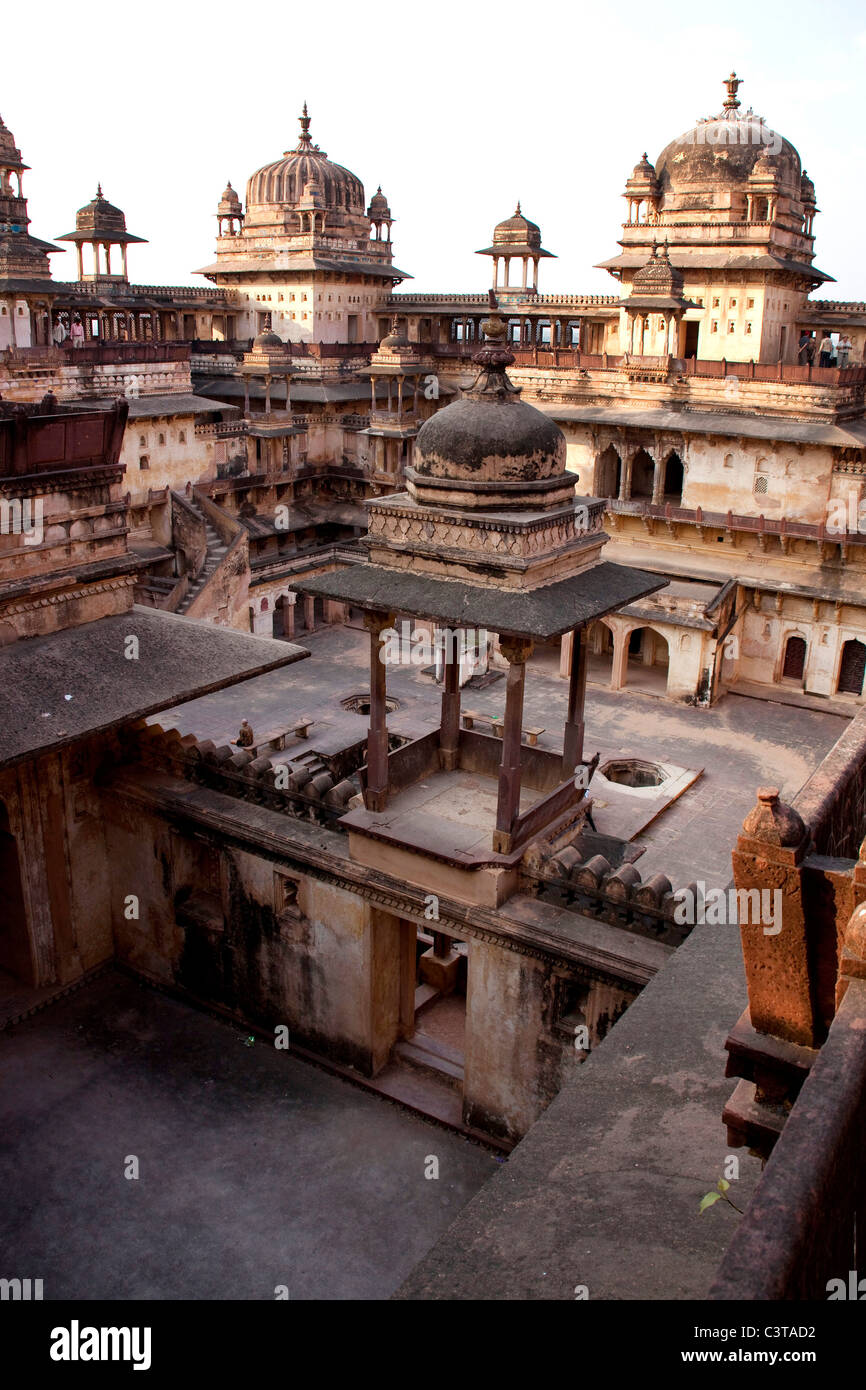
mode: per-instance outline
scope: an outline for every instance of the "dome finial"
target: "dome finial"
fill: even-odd
[[[103,196],[103,192],[101,182],[98,182],[96,197],[101,199]]]
[[[521,215],[521,204],[519,198],[516,204],[515,217]]]
[[[724,109],[734,111],[739,108],[741,104],[737,96],[738,87],[743,84],[743,79],[738,79],[735,71],[732,71],[729,77],[723,81],[727,91],[727,97],[724,103]]]

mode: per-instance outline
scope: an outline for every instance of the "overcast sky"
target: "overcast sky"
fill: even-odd
[[[337,0],[301,8],[292,0],[257,0],[253,5],[151,0],[145,5],[49,2],[3,8],[0,111],[33,171],[24,176],[33,234],[48,240],[73,229],[75,210],[91,198],[100,179],[106,197],[126,211],[128,229],[150,241],[128,253],[133,282],[203,284],[191,271],[213,260],[216,204],[229,177],[242,196],[251,172],[297,145],[301,104],[309,102],[312,137],[329,156],[361,177],[368,200],[380,181],[393,209],[395,262],[415,277],[404,289],[481,291],[490,283],[490,262],[473,255],[519,199],[557,260],[541,263],[541,291],[615,293],[616,283],[593,264],[614,254],[624,211],[623,184],[645,148],[653,161],[666,143],[723,106],[723,79],[733,67],[744,80],[739,97],[795,145],[817,188],[816,263],[839,282],[822,291],[829,298],[866,299],[863,251],[866,59],[866,8],[862,3],[681,5],[635,0],[591,4],[458,1],[383,6]],[[74,249],[52,258],[56,278],[75,278]]]

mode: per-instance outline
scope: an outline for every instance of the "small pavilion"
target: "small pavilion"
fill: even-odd
[[[406,332],[395,317],[389,333],[381,342],[368,367],[358,374],[371,378],[371,401],[370,426],[361,432],[375,441],[374,472],[379,475],[399,476],[405,465],[411,464],[413,443],[419,428],[419,388],[422,378],[430,374],[429,358],[425,364],[417,344],[410,343]]]
[[[370,636],[370,718],[363,802],[344,817],[353,856],[373,867],[384,861],[427,887],[445,872],[450,888],[476,901],[501,902],[513,889],[516,866],[533,839],[580,825],[588,803],[584,778],[575,774],[583,759],[587,626],[594,620],[665,586],[657,575],[601,560],[603,507],[575,499],[575,475],[565,470],[565,438],[553,420],[524,402],[505,369],[515,359],[505,345],[505,321],[493,315],[482,324],[486,344],[473,358],[480,371],[471,391],[424,422],[417,439],[414,465],[406,469],[407,491],[369,500],[369,560],[297,583],[296,590],[361,608]],[[386,646],[398,612],[433,622],[448,635],[473,629],[498,633],[501,652],[508,662],[502,737],[461,727],[461,694],[458,676],[459,640],[447,643],[440,726],[429,734],[390,752],[386,715]],[[526,664],[535,642],[574,632],[563,753],[523,745],[522,733]],[[457,824],[452,811],[462,796],[466,816]]]
[[[76,213],[76,227],[74,231],[58,237],[58,241],[72,242],[76,245],[79,281],[99,281],[103,279],[115,281],[128,281],[127,248],[130,243],[146,244],[146,239],[127,232],[124,212],[106,200],[100,183],[94,198]],[[92,270],[85,273],[83,249],[86,244],[91,247]],[[119,246],[121,255],[120,274],[112,264],[111,252],[114,246]]]

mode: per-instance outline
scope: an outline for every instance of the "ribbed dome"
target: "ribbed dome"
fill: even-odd
[[[253,345],[254,349],[271,348],[284,348],[286,345],[280,337],[275,333],[271,331],[266,331],[255,337]]]
[[[328,210],[349,212],[364,216],[365,206],[364,188],[360,180],[347,169],[328,160],[326,154],[313,143],[309,134],[310,120],[305,103],[301,118],[302,134],[298,145],[294,151],[286,151],[282,159],[263,166],[252,175],[247,184],[246,202],[248,211],[251,205],[275,204],[287,207],[297,206],[301,202],[306,184],[318,183],[322,196],[321,206]]]

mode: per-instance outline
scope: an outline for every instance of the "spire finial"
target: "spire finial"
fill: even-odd
[[[518,199],[515,212],[515,216],[521,215],[521,204],[519,199]]]
[[[101,182],[98,182],[97,191],[96,195],[98,199],[103,197],[103,192]]]
[[[724,109],[734,111],[739,108],[741,104],[737,96],[738,88],[743,83],[743,79],[738,79],[735,71],[732,71],[729,77],[725,80],[724,84],[727,90],[727,97],[724,103]]]
[[[306,101],[304,101],[302,114],[299,118],[302,130],[302,134],[301,138],[304,143],[310,141],[309,128],[311,123],[311,119],[308,114],[308,109]]]

